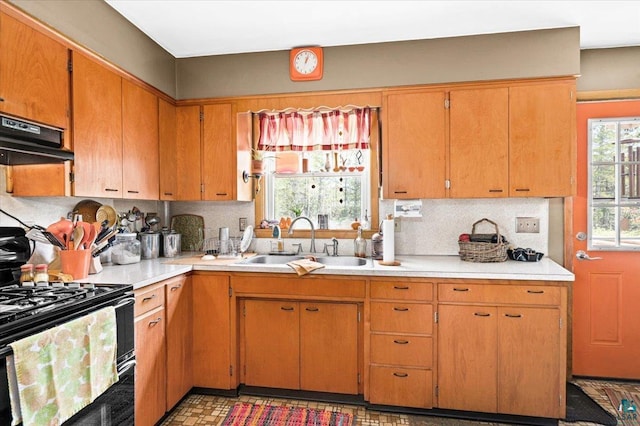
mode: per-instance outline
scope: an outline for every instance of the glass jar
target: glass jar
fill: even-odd
[[[358,227],[358,231],[356,239],[354,241],[354,256],[356,257],[365,258],[366,256],[366,241],[362,236],[362,227]]]
[[[36,286],[49,286],[48,265],[46,264],[39,264],[35,266],[35,272],[33,280]]]
[[[136,233],[118,233],[116,237],[114,244],[111,250],[111,257],[112,263],[122,265],[140,262],[141,256],[140,242],[136,239]]]
[[[20,267],[21,270],[20,283],[23,286],[33,286],[34,284],[34,265],[32,264],[25,264]]]

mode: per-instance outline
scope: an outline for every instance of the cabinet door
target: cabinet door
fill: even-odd
[[[384,197],[390,199],[445,198],[445,93],[441,91],[432,92],[396,93],[386,95],[383,106],[386,113],[382,145],[383,151],[383,175]]]
[[[438,356],[438,408],[485,412],[497,412],[497,309],[493,307],[452,305],[439,305]]]
[[[300,388],[304,390],[352,394],[358,394],[358,308],[356,304],[318,303],[300,303]]]
[[[257,300],[245,300],[244,305],[244,318],[245,384],[251,386],[257,386],[290,389],[300,389],[300,382],[299,309],[298,302]]]
[[[175,178],[176,178],[177,195],[175,199],[184,201],[201,199],[201,151],[200,106],[182,106],[176,108],[176,149],[175,156],[177,172]]]
[[[236,171],[236,161],[235,146],[232,142],[231,123],[231,104],[221,104],[219,105],[204,105],[203,110],[203,117],[202,168],[203,200],[233,200]]]
[[[137,426],[152,426],[165,414],[166,386],[165,378],[166,366],[165,337],[165,316],[164,305],[135,318],[136,377],[135,382],[135,422]]]
[[[543,308],[503,307],[498,309],[498,357],[499,361],[498,374],[498,412],[503,413],[554,418],[561,418],[565,416],[561,410],[566,403],[564,396],[564,380],[558,380],[561,376],[560,347],[560,313],[558,309]]]
[[[122,89],[123,160],[122,168],[123,178],[123,197],[130,199],[142,199],[157,200],[159,188],[158,139],[158,99],[156,95],[133,83],[123,79]]]
[[[231,339],[229,323],[230,308],[229,303],[229,276],[192,275],[193,341],[193,386],[221,389],[231,389],[230,369],[231,363]]]
[[[573,195],[575,188],[575,138],[576,127],[575,104],[575,82],[511,87],[509,91],[510,151],[510,197],[556,197]]]
[[[178,150],[176,136],[176,107],[163,99],[159,99],[159,168],[160,172],[159,177],[159,188],[160,200],[174,201],[178,195],[177,180],[177,161],[176,157]]]
[[[74,152],[74,171],[75,177],[74,196],[89,196],[113,198],[122,198],[122,104],[121,77],[105,67],[80,54],[74,54],[73,89],[73,108],[74,118],[73,122]]]
[[[465,198],[508,197],[508,138],[509,134],[508,107],[508,88],[498,88],[455,90],[450,92],[450,140],[449,144],[450,186],[449,195],[453,198]]]
[[[184,275],[166,281],[166,315],[167,319],[166,328],[167,362],[166,410],[170,411],[193,386],[192,365],[192,355],[191,351],[192,345],[192,297],[191,278]]]
[[[65,46],[10,16],[0,12],[0,111],[13,115],[64,129],[69,129],[69,73],[68,69],[69,51]]]

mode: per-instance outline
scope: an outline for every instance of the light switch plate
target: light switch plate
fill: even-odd
[[[240,218],[239,219],[239,231],[242,232],[244,231],[247,225],[247,218],[242,217]]]
[[[535,217],[516,217],[516,233],[539,233],[540,223],[539,218]]]

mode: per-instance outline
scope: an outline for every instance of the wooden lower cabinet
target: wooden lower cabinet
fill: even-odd
[[[192,364],[193,386],[226,390],[235,388],[235,384],[232,385],[231,337],[230,328],[230,277],[226,275],[221,275],[202,273],[196,273],[191,276],[192,282],[192,305],[193,327]]]
[[[135,292],[135,303],[134,310],[135,314],[134,325],[136,362],[135,399],[135,426],[153,426],[166,412],[166,364],[165,325],[166,321],[164,299],[164,285],[160,283]]]
[[[566,373],[566,288],[542,286],[440,284],[438,291],[438,408],[555,418],[564,418],[566,409],[565,381]],[[491,303],[492,294],[502,304]]]
[[[372,280],[370,284],[370,296],[369,311],[370,323],[369,346],[369,384],[368,401],[373,404],[402,406],[420,408],[433,408],[433,283],[421,281],[384,281]]]
[[[244,384],[251,386],[255,386],[351,394],[358,394],[358,305],[354,303],[310,302],[282,300],[261,300],[247,299],[242,302],[243,343],[244,359]]]
[[[165,281],[166,311],[166,351],[167,355],[166,372],[166,410],[169,411],[189,392],[193,385],[192,362],[192,342],[193,338],[192,327],[192,299],[191,276],[181,275]]]

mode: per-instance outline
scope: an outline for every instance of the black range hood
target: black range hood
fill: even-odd
[[[74,153],[63,149],[63,130],[3,115],[0,115],[0,164],[9,165],[48,164],[60,163],[74,159]]]

